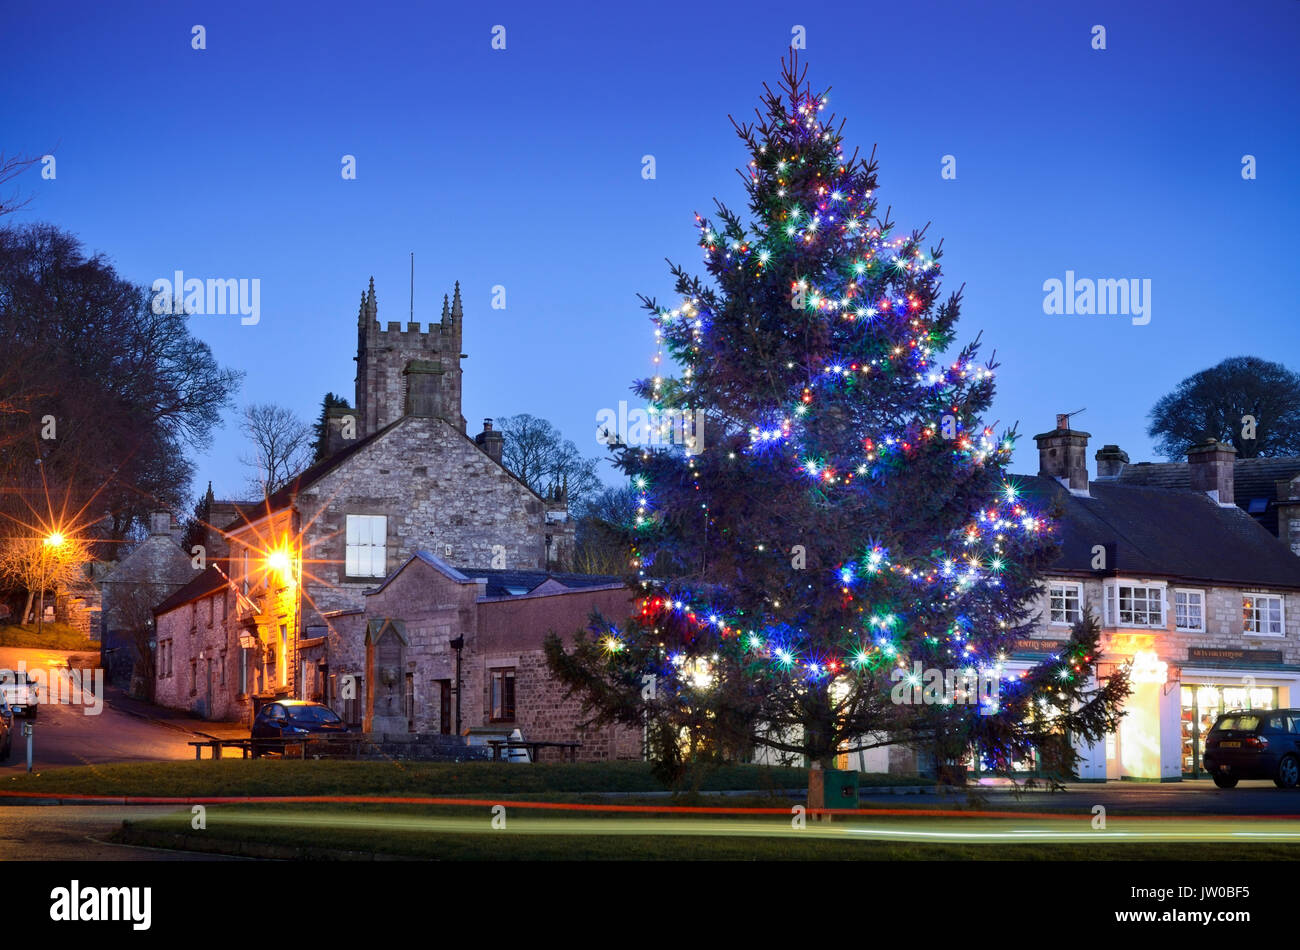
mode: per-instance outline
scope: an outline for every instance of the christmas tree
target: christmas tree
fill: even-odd
[[[655,754],[672,761],[684,748],[730,756],[769,750],[833,768],[837,754],[899,742],[956,763],[974,751],[987,769],[1006,770],[1036,749],[1066,775],[1076,760],[1067,736],[1094,740],[1113,727],[1126,687],[1122,672],[1099,689],[1092,678],[1098,631],[1089,618],[1055,657],[1024,675],[1007,675],[1003,662],[1030,624],[1041,571],[1055,554],[1051,514],[1032,510],[1006,472],[1015,432],[997,434],[980,420],[993,399],[995,362],[977,362],[978,339],[951,356],[961,292],[940,299],[940,248],[923,248],[923,232],[901,233],[877,213],[875,160],[846,154],[825,94],[812,94],[793,55],[777,90],[766,89],[755,125],[732,122],[748,150],[749,222],[720,203],[715,218],[695,216],[708,280],[673,265],[677,297],[670,307],[642,297],[655,325],[657,374],[632,387],[650,405],[657,444],[619,443],[614,458],[636,488],[636,508],[627,521],[637,611],[627,623],[597,618],[569,653],[553,638],[548,648],[552,668],[602,721],[648,725]]]

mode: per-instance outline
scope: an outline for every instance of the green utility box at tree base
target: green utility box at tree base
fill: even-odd
[[[824,770],[824,807],[831,809],[857,808],[859,803],[859,773],[855,770]]]

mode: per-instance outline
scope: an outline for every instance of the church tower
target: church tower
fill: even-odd
[[[355,385],[358,437],[370,435],[406,414],[441,418],[465,433],[467,424],[462,414],[462,339],[463,308],[458,281],[450,303],[445,295],[441,321],[422,331],[420,322],[408,322],[404,330],[400,322],[391,320],[383,330],[379,324],[373,276],[367,291],[362,293],[358,319],[357,373]]]

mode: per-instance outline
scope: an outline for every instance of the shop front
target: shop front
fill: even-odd
[[[1284,665],[1281,651],[1235,650],[1189,648],[1188,664],[1182,672],[1181,691],[1181,763],[1183,775],[1189,778],[1207,777],[1202,761],[1205,737],[1220,714],[1233,710],[1268,710],[1289,707],[1300,701],[1300,693],[1292,689],[1300,684],[1300,671]]]

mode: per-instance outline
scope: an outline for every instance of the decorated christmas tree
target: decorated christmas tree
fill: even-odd
[[[838,754],[896,742],[955,763],[974,753],[988,770],[1008,770],[1035,750],[1061,775],[1075,764],[1070,738],[1095,740],[1112,727],[1127,686],[1122,672],[1098,688],[1093,676],[1098,632],[1089,618],[1054,657],[1027,673],[1009,674],[1004,662],[1031,623],[1041,570],[1055,554],[1051,513],[1033,510],[1005,470],[1015,438],[980,421],[993,399],[995,363],[977,361],[978,339],[952,354],[961,293],[940,299],[941,250],[923,246],[923,232],[900,233],[878,213],[876,163],[845,152],[838,126],[792,55],[777,89],[766,88],[756,124],[733,123],[748,151],[749,221],[719,203],[715,217],[695,216],[708,279],[674,266],[675,296],[670,306],[643,297],[655,326],[657,375],[634,384],[659,426],[654,444],[618,443],[614,457],[637,491],[627,523],[636,611],[631,621],[601,619],[567,653],[556,638],[547,647],[552,668],[589,706],[596,721],[647,725],[654,756],[671,762],[690,752],[777,760],[783,754],[833,768]]]

